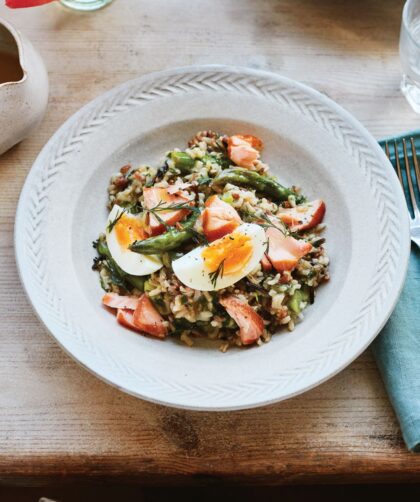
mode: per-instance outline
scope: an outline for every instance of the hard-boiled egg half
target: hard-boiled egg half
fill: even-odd
[[[163,265],[159,257],[152,255],[145,255],[133,252],[128,249],[130,244],[137,240],[142,240],[148,237],[145,230],[143,220],[140,215],[131,214],[125,209],[117,205],[114,205],[108,217],[106,232],[106,240],[111,256],[123,271],[129,274],[139,276],[150,274],[160,269]]]
[[[172,267],[175,274],[183,284],[196,290],[205,291],[218,290],[231,286],[254,270],[262,258],[266,249],[266,237],[263,229],[260,225],[243,223],[236,230],[213,242],[207,246],[201,246],[196,248],[182,257],[172,262]]]

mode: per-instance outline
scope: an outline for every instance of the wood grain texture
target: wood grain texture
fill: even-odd
[[[146,72],[182,65],[213,63],[244,65],[278,72],[314,86],[345,107],[377,137],[418,127],[420,122],[399,92],[398,40],[402,3],[396,0],[314,1],[310,0],[152,0],[117,0],[109,7],[93,14],[77,14],[54,5],[23,11],[10,11],[1,5],[0,14],[26,33],[42,54],[50,74],[51,95],[46,120],[32,136],[0,158],[0,418],[0,483],[37,484],[83,480],[112,480],[160,484],[194,484],[224,481],[243,483],[287,483],[420,481],[420,457],[407,453],[373,359],[368,351],[334,379],[297,398],[262,409],[229,413],[205,413],[181,411],[143,402],[111,388],[86,372],[61,351],[36,318],[21,288],[14,261],[13,224],[18,196],[27,173],[38,152],[61,123],[84,104],[107,89]]]

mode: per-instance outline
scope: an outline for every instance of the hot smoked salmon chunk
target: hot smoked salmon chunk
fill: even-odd
[[[139,298],[136,310],[134,311],[133,322],[137,329],[153,336],[160,338],[165,338],[167,334],[167,328],[162,317],[146,294],[144,294]]]
[[[116,293],[106,293],[102,299],[102,303],[106,306],[112,308],[122,309],[135,310],[137,306],[138,301],[138,297],[128,296],[123,296]]]
[[[245,302],[233,295],[220,299],[220,304],[225,307],[227,312],[237,324],[240,330],[239,334],[242,342],[245,346],[251,344],[257,341],[263,333],[264,328],[264,324],[263,320],[255,310]]]
[[[242,222],[241,218],[235,209],[230,205],[220,199],[217,195],[213,195],[205,202],[205,209],[202,214],[201,218],[204,233],[208,241],[211,242],[220,238],[234,231]]]
[[[133,311],[121,308],[120,307],[117,311],[117,321],[123,326],[136,331],[139,332],[140,330],[136,326],[133,319],[134,317]]]
[[[272,265],[278,272],[289,271],[293,270],[297,266],[299,259],[304,256],[312,250],[312,245],[304,240],[298,240],[291,236],[287,236],[280,230],[273,227],[266,228],[266,235],[269,242],[267,256]]]
[[[299,205],[292,208],[284,209],[280,209],[277,215],[285,224],[289,226],[292,232],[307,230],[312,228],[321,223],[325,214],[326,208],[324,201],[320,200],[314,200],[314,201]]]
[[[253,166],[260,156],[259,152],[263,147],[263,142],[257,137],[250,135],[246,135],[236,134],[228,138],[228,156],[237,166],[248,168],[252,168]]]

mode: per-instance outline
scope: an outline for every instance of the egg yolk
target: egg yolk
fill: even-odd
[[[142,240],[148,237],[147,236],[142,220],[123,214],[119,219],[115,225],[114,229],[118,243],[125,249],[136,240]]]
[[[205,265],[209,272],[215,272],[223,261],[223,275],[233,274],[241,270],[249,261],[253,252],[253,246],[251,237],[239,232],[233,232],[214,242],[203,250],[201,254]]]

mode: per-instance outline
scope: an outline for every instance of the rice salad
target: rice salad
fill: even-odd
[[[320,199],[308,201],[297,186],[285,187],[270,174],[269,167],[261,159],[262,141],[254,136],[243,134],[228,136],[205,130],[190,140],[187,148],[170,150],[159,167],[144,165],[138,167],[124,166],[111,178],[108,190],[108,208],[110,212],[106,227],[94,244],[97,254],[92,268],[99,273],[101,286],[105,291],[102,301],[122,325],[144,335],[160,338],[177,337],[189,347],[201,338],[216,340],[222,353],[232,346],[262,345],[283,328],[292,331],[297,323],[303,319],[303,311],[314,302],[317,287],[329,279],[328,266],[329,262],[322,235],[324,228],[325,203]]]

